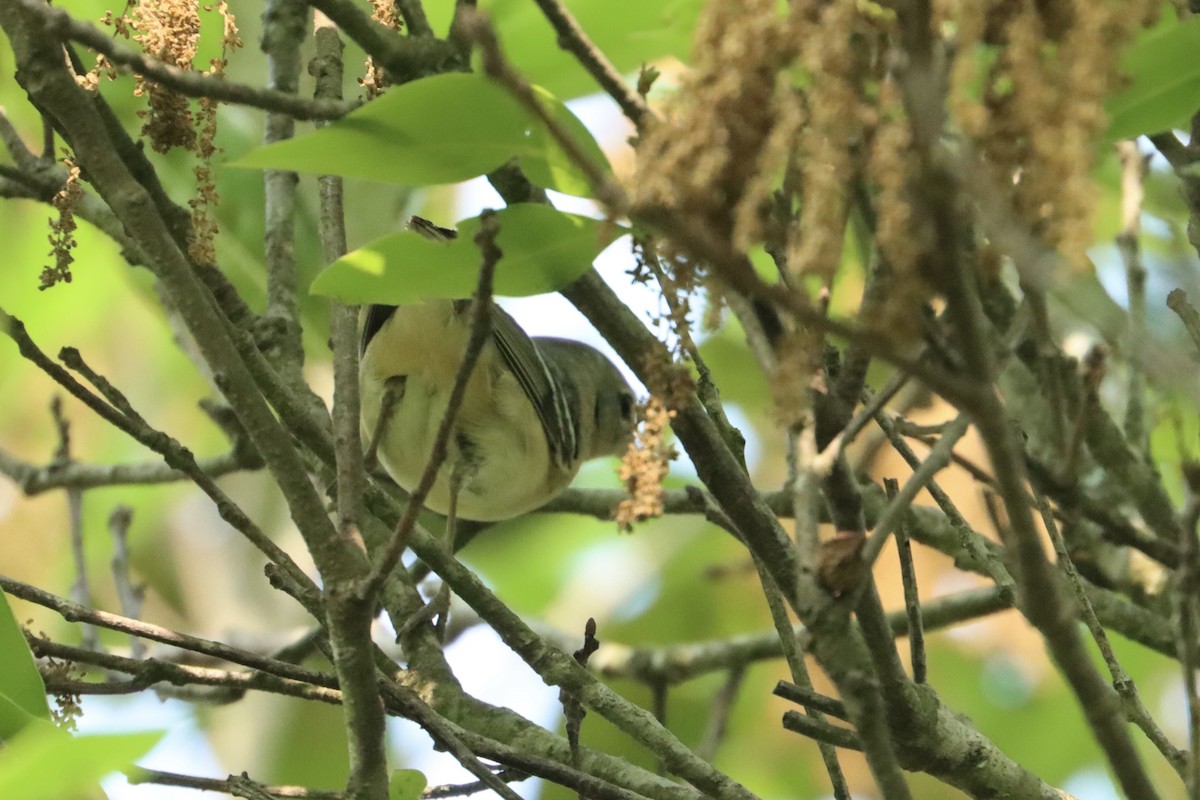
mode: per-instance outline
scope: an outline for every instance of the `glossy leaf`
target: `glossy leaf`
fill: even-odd
[[[419,800],[427,784],[426,776],[419,770],[403,769],[393,771],[389,783],[389,800]]]
[[[1115,140],[1160,132],[1184,124],[1200,107],[1200,44],[1200,16],[1181,22],[1168,10],[1157,26],[1142,33],[1123,59],[1123,70],[1133,80],[1126,89],[1110,99],[1105,106],[1109,119],[1108,139]]]
[[[0,742],[8,741],[23,730],[35,725],[51,725],[53,724],[31,714],[8,696],[0,693]]]
[[[0,739],[6,740],[27,724],[30,719],[50,720],[50,713],[43,683],[31,651],[3,592],[0,592]]]
[[[540,122],[535,122],[531,132],[541,132],[542,139],[525,142],[528,149],[539,148],[541,157],[521,157],[521,164],[530,179],[537,185],[558,190],[563,193],[583,197],[593,197],[592,186],[585,173],[570,159]],[[611,167],[603,151],[588,129],[571,111],[543,87],[533,86],[534,92],[559,128],[563,130],[578,147],[583,156],[603,174],[611,174]]]
[[[476,289],[481,255],[473,237],[481,225],[479,217],[460,222],[458,238],[445,242],[434,242],[415,232],[404,231],[384,237],[344,256],[324,271],[310,286],[314,294],[330,296],[350,304],[369,303],[403,304],[424,299],[470,297]],[[496,212],[500,229],[497,242],[503,253],[495,274],[495,295],[526,296],[554,291],[572,282],[587,270],[596,256],[625,230],[619,226],[559,211],[541,204],[518,204]]]
[[[0,797],[27,800],[71,800],[95,792],[99,780],[109,773],[130,768],[135,760],[145,755],[157,742],[161,734],[153,733],[71,736],[48,725],[31,727],[8,743],[0,753]]]
[[[388,90],[383,96],[326,127],[296,138],[253,149],[229,165],[233,166],[292,170],[307,173],[338,175],[409,186],[456,183],[485,174],[515,158],[537,184],[571,195],[589,196],[592,190],[584,172],[574,164],[537,118],[494,82],[475,74],[449,73],[414,81]],[[537,91],[549,114],[570,133],[580,150],[604,173],[611,168],[592,135],[565,106],[542,89]]]

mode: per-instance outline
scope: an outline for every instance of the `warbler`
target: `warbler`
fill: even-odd
[[[634,427],[635,394],[619,371],[601,352],[583,342],[551,337],[530,337],[509,314],[492,302],[490,310],[490,336],[475,364],[448,440],[448,455],[424,504],[433,511],[475,521],[497,521],[515,517],[544,505],[569,486],[584,460],[625,453]],[[364,442],[377,441],[377,459],[401,488],[412,491],[426,468],[470,334],[471,301],[438,299],[398,306],[370,305],[363,312],[360,358],[361,425]],[[432,239],[446,240],[457,234],[414,216],[409,227]]]

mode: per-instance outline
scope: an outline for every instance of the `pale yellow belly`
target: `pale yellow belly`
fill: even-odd
[[[466,399],[459,412],[449,438],[447,458],[424,505],[444,515],[450,508],[451,471],[460,469],[463,481],[458,498],[458,517],[490,522],[510,518],[537,508],[572,481],[575,470],[551,469],[545,434],[532,405],[509,372],[497,368],[495,348],[489,342],[476,365]],[[368,346],[360,373],[363,440],[367,443],[377,427],[386,379],[395,375],[406,375],[402,396],[394,407],[382,435],[378,452],[380,462],[403,489],[413,491],[425,469],[443,416],[467,336],[466,328],[454,316],[448,301],[437,301],[399,308]]]

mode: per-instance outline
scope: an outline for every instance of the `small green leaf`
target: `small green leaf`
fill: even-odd
[[[545,187],[576,196],[591,196],[591,186],[586,176],[555,141],[541,121],[490,79],[474,74],[448,73],[418,80],[389,89],[383,96],[324,128],[293,139],[256,148],[228,164],[236,167],[267,168],[359,178],[408,186],[455,183],[486,174],[516,157],[533,179]],[[568,131],[579,148],[604,174],[612,170],[601,149],[586,128],[564,105],[542,89],[537,94],[552,118]]]
[[[528,142],[531,151],[535,146],[541,148],[541,158],[521,157],[521,163],[528,176],[535,184],[576,196],[592,197],[592,188],[581,168],[575,164],[547,131],[540,143]],[[586,127],[569,109],[543,88],[535,86],[534,91],[549,115],[577,146],[582,155],[603,174],[611,173],[611,167],[601,148]]]
[[[459,222],[459,237],[446,242],[434,242],[411,230],[386,236],[352,252],[330,265],[311,285],[312,294],[334,297],[347,304],[378,303],[399,305],[428,298],[469,298],[476,290],[481,253],[472,239],[482,223],[478,217]],[[555,291],[572,282],[586,271],[598,254],[625,231],[621,226],[562,212],[541,204],[518,204],[496,212],[500,230],[497,243],[503,254],[495,273],[494,294],[505,296],[526,296]]]
[[[1169,10],[1154,28],[1142,32],[1123,59],[1123,72],[1131,76],[1132,82],[1126,89],[1110,99],[1106,104],[1109,126],[1106,136],[1110,141],[1165,131],[1182,124],[1200,108],[1200,60],[1195,55],[1200,52],[1200,16],[1180,22]]]
[[[30,718],[50,720],[51,716],[43,683],[23,632],[12,612],[4,593],[0,591],[0,695],[6,702],[0,704],[0,739],[6,740],[24,726]]]
[[[0,797],[28,800],[71,800],[95,791],[96,784],[104,776],[115,771],[129,769],[135,760],[145,755],[161,737],[161,733],[152,733],[70,736],[48,725],[31,726],[0,750]]]
[[[6,742],[30,726],[39,725],[51,725],[53,724],[32,715],[6,695],[0,694],[0,742]]]
[[[404,769],[393,771],[389,783],[389,800],[419,800],[427,784],[426,776],[418,770]]]

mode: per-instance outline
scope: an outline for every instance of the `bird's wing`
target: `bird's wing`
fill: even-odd
[[[493,302],[491,320],[491,335],[504,363],[530,401],[543,427],[551,456],[561,465],[571,464],[577,460],[579,452],[577,421],[573,417],[569,400],[559,382],[533,341],[512,317]],[[370,305],[365,312],[360,352],[364,352],[372,338],[392,316],[397,307],[386,305]],[[422,218],[413,216],[409,221],[409,228],[428,238],[439,241],[456,238],[456,231],[438,226]]]
[[[510,315],[493,303],[491,320],[493,339],[505,365],[513,374],[532,405],[543,426],[552,457],[562,465],[570,464],[577,460],[579,452],[576,421],[573,417],[566,393],[554,375],[534,342]]]
[[[359,351],[360,357],[366,350],[368,345],[373,338],[396,311],[397,306],[373,304],[367,307],[363,317],[363,325]]]

